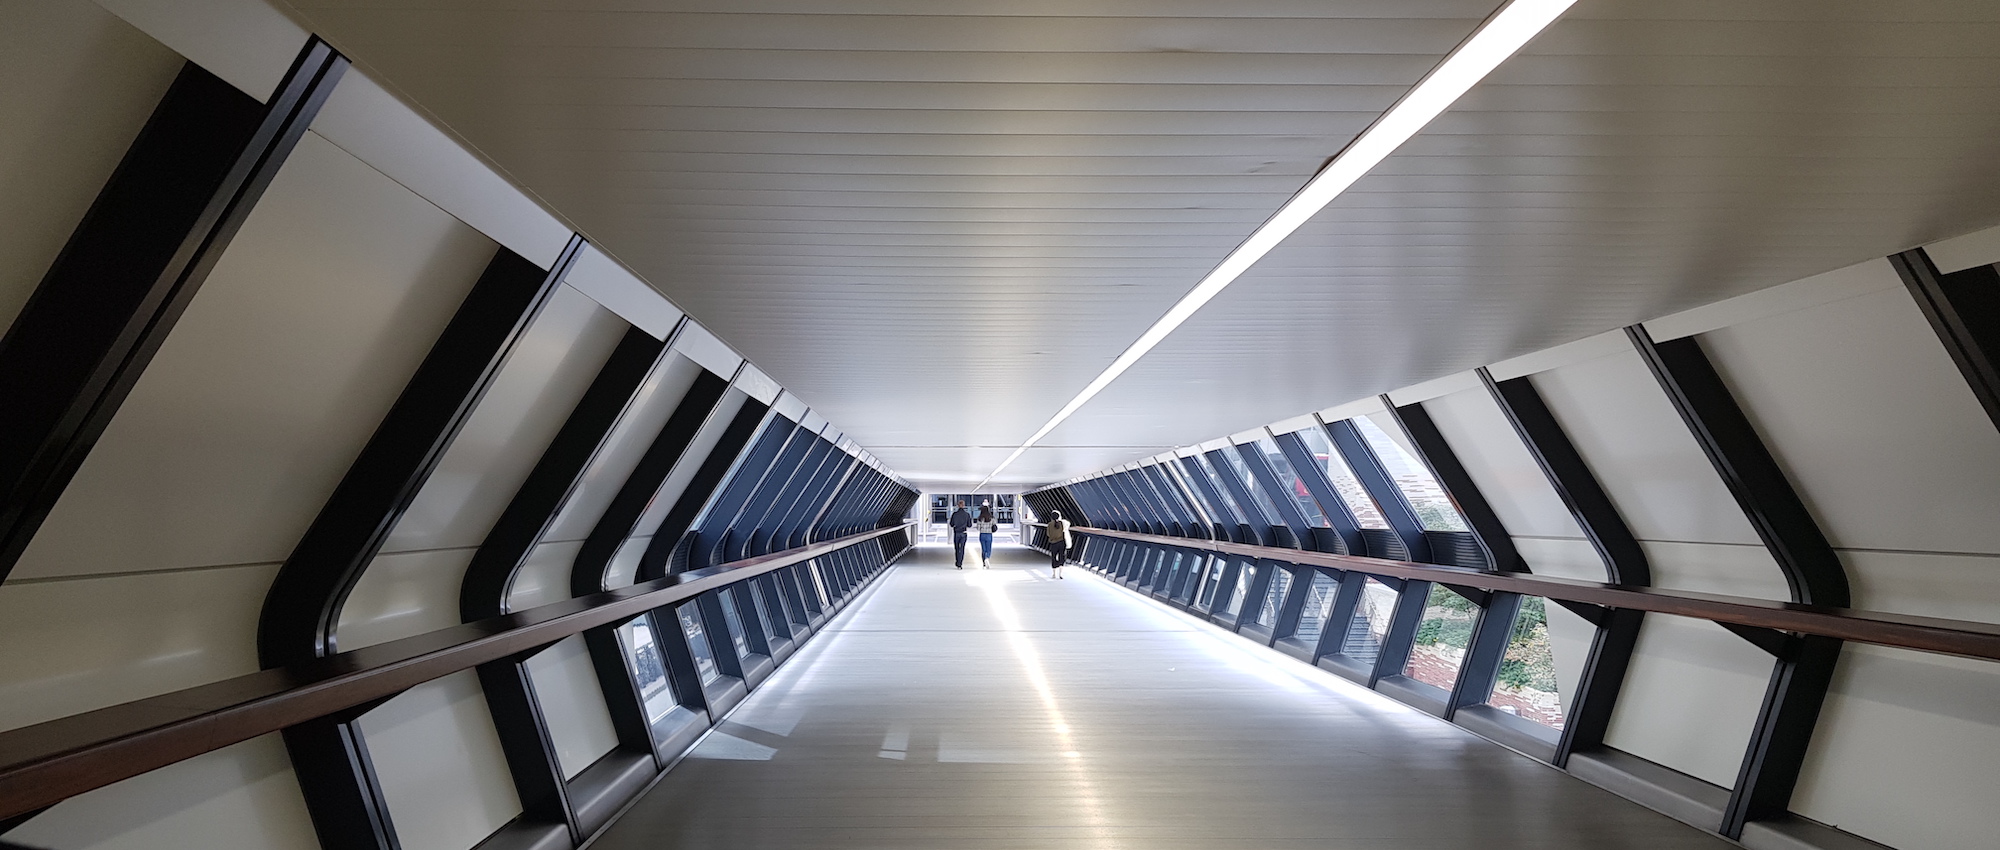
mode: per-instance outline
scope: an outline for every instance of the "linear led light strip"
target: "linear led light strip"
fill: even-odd
[[[1486,20],[1480,28],[1350,144],[1129,347],[1118,358],[1019,447],[977,486],[982,487],[1123,373],[1243,273],[1450,106],[1520,48],[1562,15],[1577,0],[1513,0]]]

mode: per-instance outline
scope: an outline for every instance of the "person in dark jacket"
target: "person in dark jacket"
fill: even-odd
[[[973,518],[966,508],[966,502],[959,500],[955,511],[949,519],[955,553],[955,564],[958,569],[962,569],[968,540],[968,532],[973,523]]]

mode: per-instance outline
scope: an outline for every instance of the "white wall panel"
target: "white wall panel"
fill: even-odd
[[[0,730],[18,727],[256,671],[255,634],[264,594],[278,567],[272,564],[182,571],[76,578],[11,580],[0,587],[0,675]]]
[[[384,552],[480,545],[566,419],[629,325],[572,287],[560,286],[502,366],[478,405],[384,545]],[[454,594],[449,607],[457,608]]]
[[[23,0],[0,5],[0,116],[0,222],[0,335],[13,322],[183,64],[180,57],[88,0]]]
[[[492,255],[493,244],[385,177],[309,132],[274,181],[65,491],[13,574],[24,577],[283,561],[289,554]]]
[[[1554,659],[1559,701],[1566,716],[1573,710],[1572,705],[1597,629],[1595,625],[1555,603],[1545,601],[1545,614],[1551,654]]]
[[[1949,273],[1980,265],[1986,265],[2000,262],[2000,227],[1992,227],[1951,238],[1926,246],[1926,251],[1942,272]]]
[[[2000,553],[2000,459],[2000,437],[1911,297],[1899,287],[1884,263],[1884,287],[1874,293],[1714,331],[1700,341],[1836,547]]]
[[[571,229],[416,110],[403,103],[360,68],[350,68],[311,125],[313,130],[500,244],[546,268],[554,263],[572,235]]]
[[[613,589],[628,586],[636,582],[636,573],[647,546],[651,544],[652,535],[629,538],[620,545],[607,569],[605,587]]]
[[[1987,850],[2000,832],[2000,807],[1993,806],[1993,766],[2000,763],[2000,671],[1990,662],[1850,644],[1843,652],[1792,806],[1795,812],[1895,847],[1943,850]]]
[[[521,808],[475,672],[467,670],[413,688],[366,714],[359,720],[404,850],[467,850],[520,813]]]
[[[458,625],[461,621],[457,602],[464,572],[475,552],[474,547],[383,553],[372,560],[343,606],[336,630],[338,648],[345,651]]]
[[[1839,553],[1847,569],[1857,607],[1917,615],[2000,623],[2000,557],[1976,554],[1844,550]]]
[[[533,656],[526,664],[565,778],[572,778],[617,746],[618,741],[584,638],[576,634]]]
[[[1536,575],[1601,582],[1607,579],[1601,558],[1587,539],[1560,537],[1526,537],[1516,536],[1514,540],[1517,550]]]
[[[1518,537],[1553,537],[1582,539],[1582,532],[1484,387],[1446,394],[1422,404],[1509,532]],[[1592,556],[1590,579],[1601,580],[1604,574],[1601,563]],[[1541,572],[1541,564],[1530,557],[1530,567]]]
[[[775,403],[783,388],[773,379],[753,365],[746,363],[737,376],[735,386],[757,400],[768,405]]]
[[[658,339],[666,339],[684,314],[649,285],[595,246],[585,246],[568,277],[571,284],[606,308]]]
[[[732,389],[725,393],[694,440],[690,444],[645,511],[636,527],[643,533],[650,534],[673,508],[693,477],[709,454],[713,452],[730,422],[750,399],[745,393]]]
[[[1606,738],[1606,744],[1718,785],[1733,786],[1772,666],[1770,657],[1740,638],[1711,623],[1651,613],[1646,617]]]
[[[561,601],[570,598],[570,574],[577,554],[582,545],[580,541],[543,542],[536,547],[522,566],[510,591],[507,602],[510,611],[517,611]]]
[[[66,850],[159,850],[163,848],[212,848],[216,850],[316,850],[319,846],[281,739],[274,733],[185,760],[66,800],[6,836],[10,842]]]
[[[696,321],[683,328],[674,344],[674,350],[693,360],[713,372],[726,378],[733,378],[744,359],[711,332]]]
[[[582,540],[587,536],[704,369],[691,360],[678,354],[669,354],[650,375],[638,391],[625,417],[613,431],[549,530],[546,540]]]
[[[97,0],[103,6],[157,40],[259,100],[266,102],[307,41],[307,30],[263,0]]]
[[[1531,379],[1636,536],[1645,540],[1750,543],[1760,542],[1690,433],[1635,351],[1630,350],[1536,374]]]

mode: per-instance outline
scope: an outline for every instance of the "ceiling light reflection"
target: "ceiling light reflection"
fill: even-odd
[[[1495,13],[1416,86],[1357,137],[1127,349],[973,489],[980,489],[1102,390],[1276,246],[1449,107],[1488,74],[1563,14],[1577,0],[1514,0]]]

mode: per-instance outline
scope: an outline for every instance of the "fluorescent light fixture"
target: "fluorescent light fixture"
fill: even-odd
[[[1513,0],[1494,14],[1403,97],[1355,139],[1077,395],[1011,454],[977,486],[985,485],[1102,390],[1264,256],[1419,131],[1558,18],[1577,0]]]

